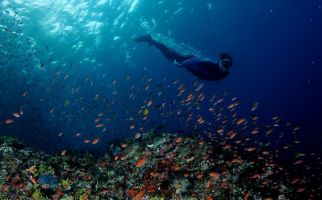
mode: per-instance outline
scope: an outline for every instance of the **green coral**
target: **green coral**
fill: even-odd
[[[55,173],[54,169],[50,166],[46,166],[48,165],[42,163],[42,165],[41,163],[38,167],[38,171],[36,175],[39,175],[37,176],[44,174],[50,174],[54,175]]]
[[[63,187],[64,188],[68,188],[70,186],[71,182],[68,178],[67,179],[63,179],[62,178],[61,183]]]
[[[38,189],[34,191],[32,195],[32,197],[36,200],[45,200],[48,198],[45,198],[39,189]]]

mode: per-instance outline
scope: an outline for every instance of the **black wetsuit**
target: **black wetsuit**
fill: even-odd
[[[225,78],[228,76],[229,72],[228,70],[221,70],[218,64],[214,63],[210,61],[206,61],[198,59],[198,58],[193,56],[193,57],[190,58],[182,62],[180,65],[187,69],[189,71],[196,76],[201,79],[208,80],[220,80]]]
[[[146,35],[136,39],[136,42],[147,42],[148,44],[153,46],[159,50],[165,57],[173,62],[179,63],[179,66],[185,68],[193,74],[199,78],[205,80],[219,80],[223,79],[228,76],[229,72],[226,68],[221,68],[218,64],[208,60],[203,60],[199,58],[192,55],[183,55],[169,48],[164,44],[155,40],[150,36],[152,35]],[[221,54],[220,55],[220,59],[230,59],[232,62],[232,58],[227,54],[223,53]]]

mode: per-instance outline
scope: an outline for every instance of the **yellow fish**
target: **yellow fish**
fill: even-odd
[[[143,115],[146,116],[149,114],[149,110],[145,108],[143,111]]]

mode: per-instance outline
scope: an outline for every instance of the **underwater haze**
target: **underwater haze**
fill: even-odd
[[[108,151],[110,144],[119,144],[129,138],[138,138],[152,130],[162,133],[167,132],[183,137],[193,137],[214,142],[213,138],[222,137],[222,144],[225,150],[228,141],[241,137],[250,145],[260,148],[264,146],[286,157],[278,158],[299,165],[292,157],[296,153],[312,156],[304,159],[307,164],[312,163],[316,177],[321,175],[322,129],[321,125],[322,109],[322,1],[284,0],[259,1],[254,0],[50,0],[0,0],[0,135],[17,138],[32,149],[51,154],[64,154],[68,152],[90,152],[96,155],[103,155]],[[190,54],[217,62],[220,52],[228,52],[233,58],[233,65],[225,79],[216,81],[202,80],[167,59],[154,46],[135,42],[136,38],[150,33],[153,38],[184,54]],[[307,194],[313,200],[320,189],[311,189]],[[317,186],[320,182],[319,178],[311,183]],[[177,193],[179,199],[185,193]],[[141,193],[132,194],[128,195],[134,197]]]

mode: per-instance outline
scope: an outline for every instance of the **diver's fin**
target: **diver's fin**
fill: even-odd
[[[153,40],[151,35],[149,34],[146,35],[137,37],[135,40],[136,43],[144,42],[148,43],[149,46],[151,46],[151,44],[152,40]]]

